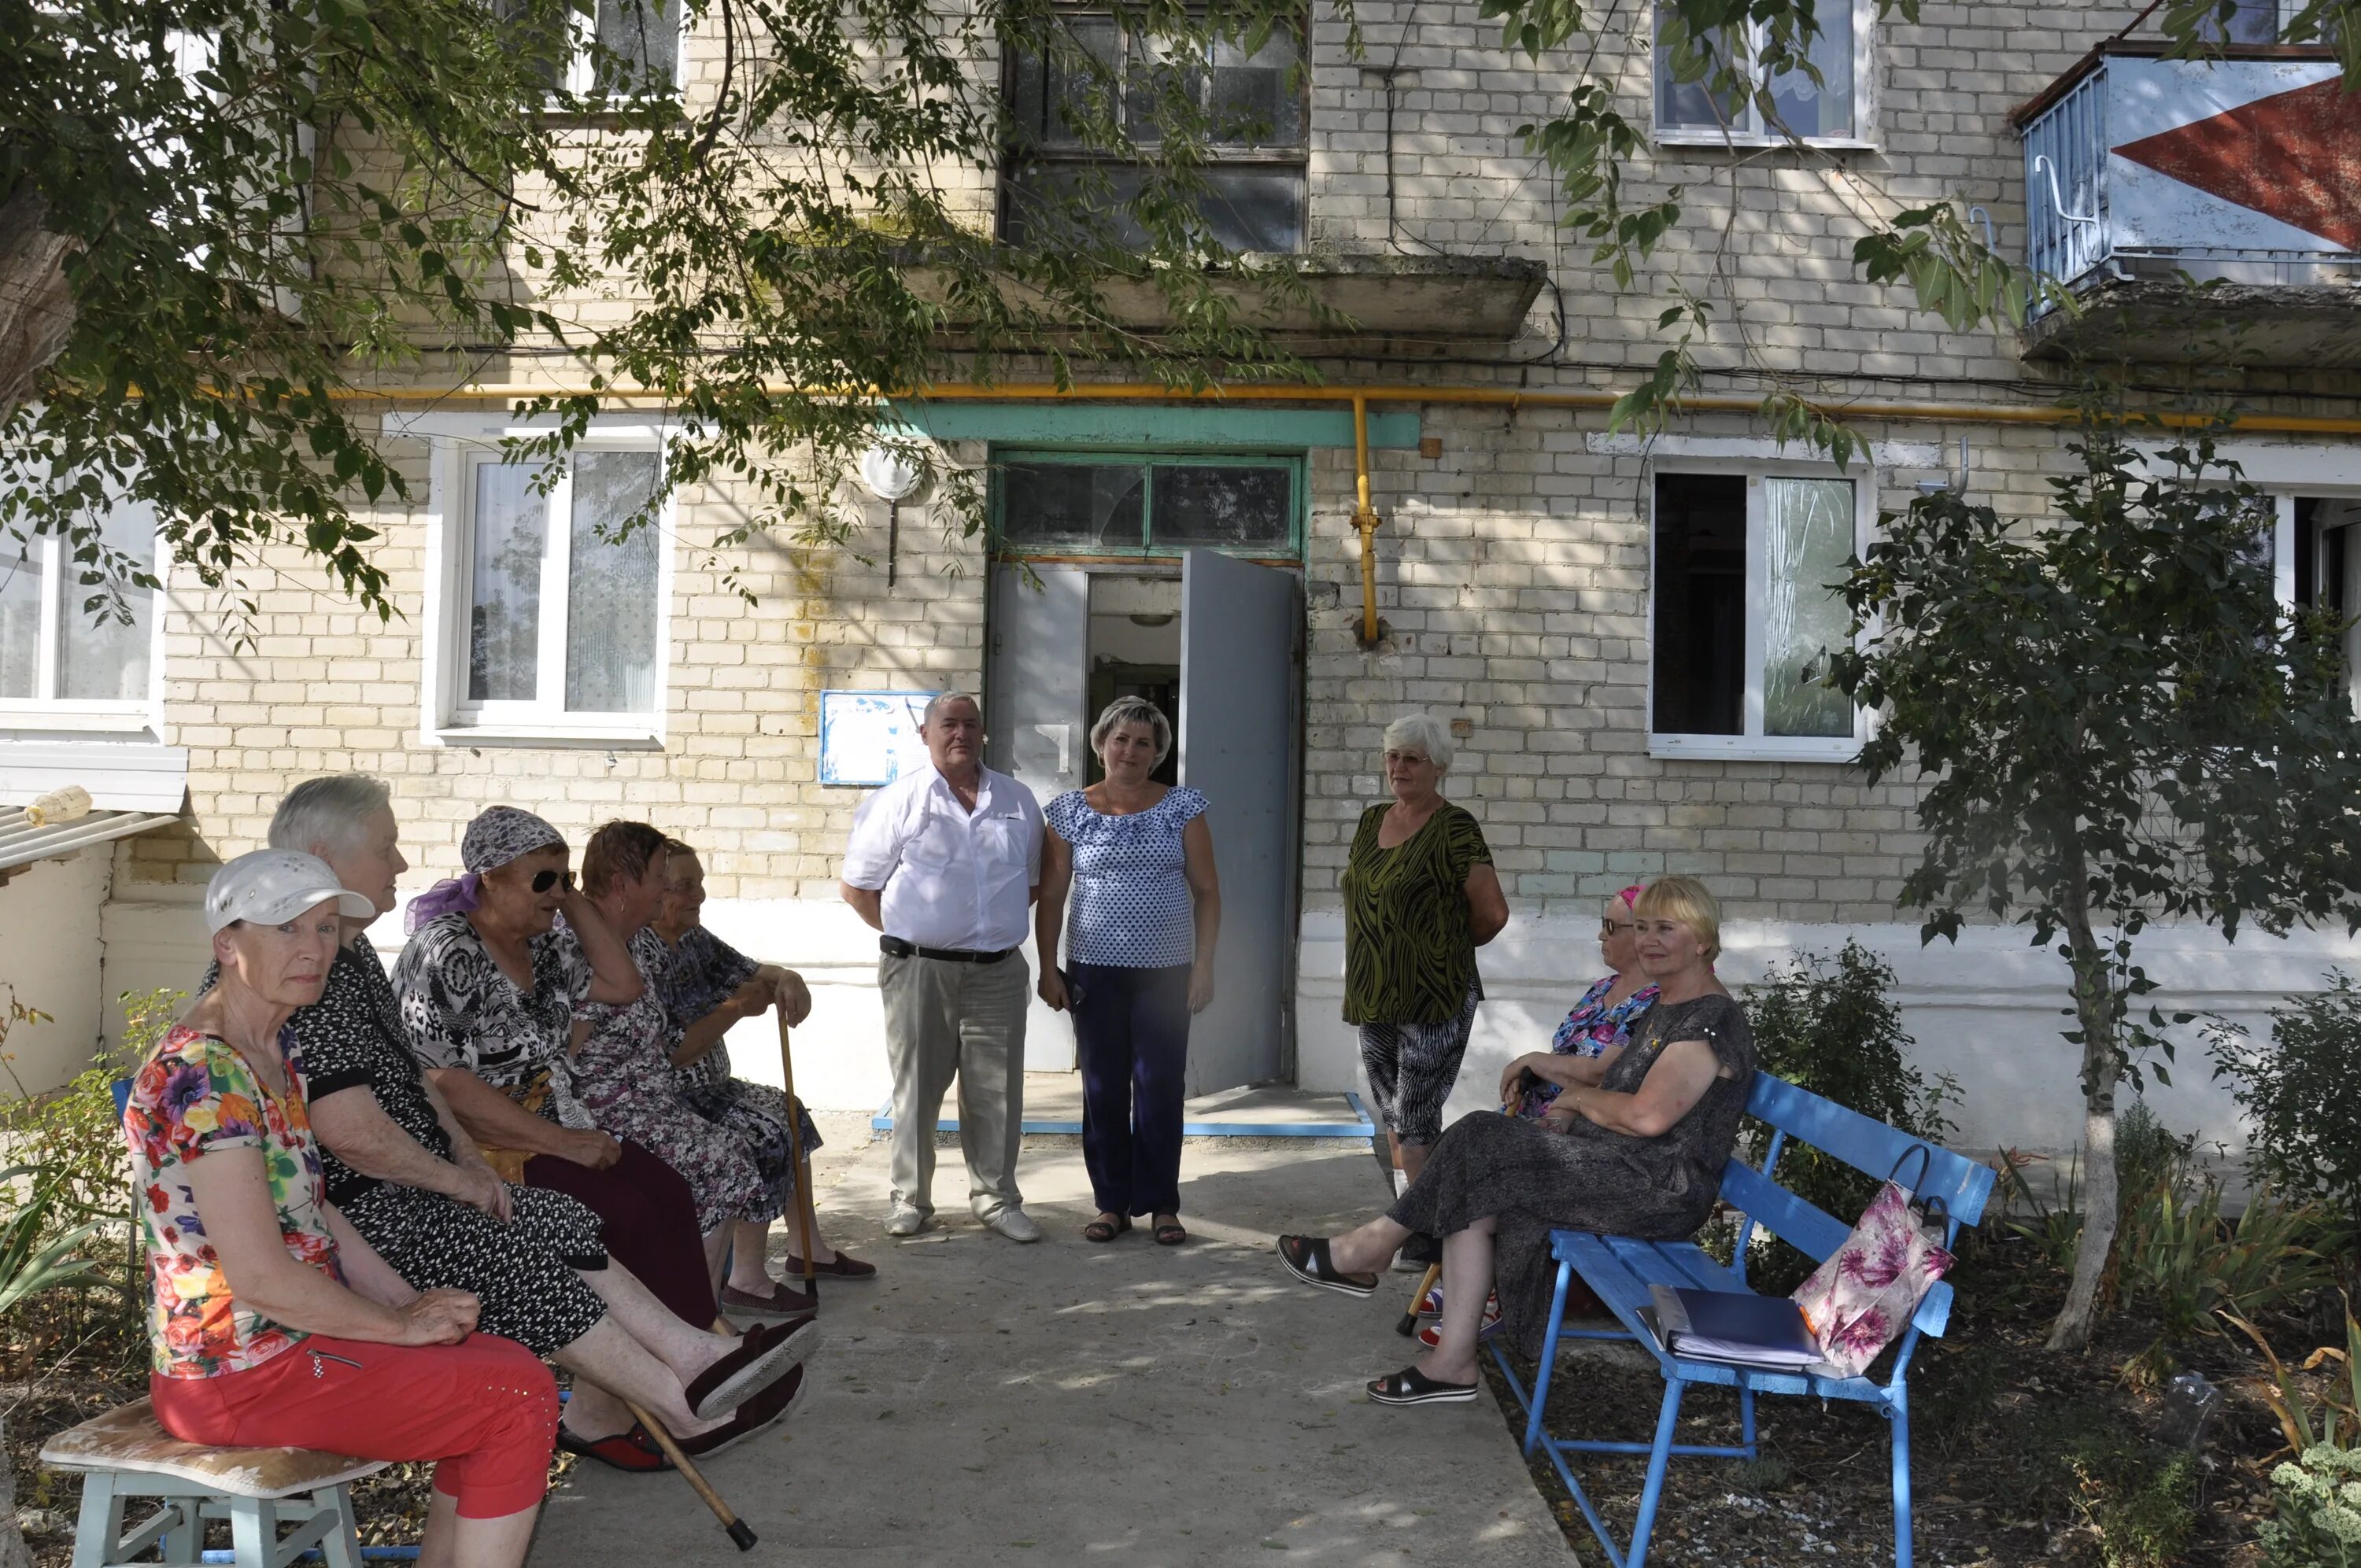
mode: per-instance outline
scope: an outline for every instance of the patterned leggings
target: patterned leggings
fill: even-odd
[[[1452,1019],[1432,1024],[1363,1024],[1359,1035],[1361,1057],[1373,1096],[1388,1128],[1401,1144],[1432,1146],[1443,1135],[1442,1112],[1457,1077],[1468,1042],[1479,998],[1477,987],[1472,982],[1459,1013]]]

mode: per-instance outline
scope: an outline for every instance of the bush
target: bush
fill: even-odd
[[[2293,1000],[2272,1014],[2271,1039],[2259,1046],[2238,1025],[2215,1018],[2206,1030],[2215,1076],[2234,1080],[2233,1094],[2251,1124],[2246,1163],[2254,1179],[2294,1198],[2319,1198],[2334,1206],[2349,1224],[2361,1222],[2361,1096],[2352,1087],[2361,1077],[2361,989],[2342,970],[2331,970],[2328,990]]]
[[[1946,1075],[1930,1081],[1905,1059],[1914,1044],[1889,993],[1894,979],[1890,967],[1850,939],[1833,959],[1807,952],[1743,992],[1742,1002],[1755,1037],[1759,1068],[1824,1097],[1938,1146],[1952,1129],[1944,1109],[1957,1098],[1956,1084]],[[1792,1142],[1783,1153],[1776,1175],[1779,1183],[1841,1222],[1851,1223],[1873,1197],[1886,1172],[1865,1175],[1816,1148]],[[1800,1282],[1810,1270],[1810,1263],[1780,1242],[1767,1260],[1759,1288],[1784,1290]],[[1748,1123],[1740,1135],[1743,1157],[1759,1166],[1768,1143],[1765,1128]]]
[[[2258,1532],[2263,1562],[2270,1568],[2361,1568],[2361,1452],[2322,1443],[2275,1467],[2271,1474],[2275,1518],[2263,1523]]]
[[[2086,1442],[2068,1457],[2077,1486],[2076,1506],[2099,1536],[2103,1559],[2108,1568],[2164,1568],[2179,1561],[2197,1522],[2195,1459],[2189,1453],[2166,1451],[2126,1440],[2100,1439]]]

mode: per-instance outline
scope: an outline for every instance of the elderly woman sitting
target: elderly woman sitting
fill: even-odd
[[[1719,906],[1702,883],[1676,875],[1652,883],[1636,900],[1639,960],[1660,992],[1626,1046],[1568,1060],[1554,1103],[1539,1122],[1487,1112],[1457,1121],[1434,1147],[1424,1169],[1387,1215],[1334,1239],[1282,1234],[1278,1248],[1284,1266],[1304,1283],[1360,1297],[1375,1292],[1378,1270],[1413,1230],[1442,1235],[1445,1296],[1437,1344],[1417,1364],[1367,1386],[1374,1402],[1402,1405],[1474,1398],[1479,1311],[1496,1278],[1508,1329],[1527,1354],[1537,1353],[1548,1313],[1551,1229],[1571,1228],[1660,1239],[1691,1234],[1710,1214],[1747,1096],[1756,1053],[1743,1014],[1711,971],[1719,948]]]
[[[558,1407],[551,1375],[520,1344],[474,1331],[478,1302],[462,1290],[415,1291],[387,1266],[328,1202],[306,1110],[303,1064],[285,1026],[292,1012],[318,999],[342,938],[341,918],[373,915],[368,900],[343,890],[327,865],[308,854],[265,850],[234,859],[212,879],[204,906],[221,980],[151,1050],[133,1079],[124,1118],[150,1278],[151,1398],[160,1424],[181,1440],[215,1446],[297,1446],[389,1461],[438,1463],[421,1558],[429,1564],[509,1568],[522,1563],[544,1487]]]
[[[680,1320],[609,1252],[600,1216],[564,1193],[504,1184],[423,1073],[401,1035],[397,999],[359,916],[350,916],[318,1001],[295,1011],[289,1027],[302,1057],[328,1198],[390,1266],[414,1287],[467,1289],[480,1301],[479,1331],[515,1340],[577,1375],[557,1438],[562,1447],[626,1471],[659,1470],[668,1464],[651,1434],[637,1431],[627,1400],[653,1414],[691,1453],[709,1453],[782,1416],[803,1388],[797,1340],[736,1339]],[[318,855],[348,892],[363,895],[379,916],[394,907],[396,880],[406,868],[388,788],[374,778],[350,774],[308,780],[289,793],[271,820],[272,844]]]
[[[733,1132],[752,1148],[784,1214],[798,1201],[794,1154],[807,1159],[822,1141],[810,1115],[798,1100],[792,1108],[783,1090],[734,1077],[725,1035],[730,1025],[776,1008],[785,1025],[799,1025],[809,1014],[812,999],[800,975],[779,965],[758,963],[724,942],[703,926],[704,871],[693,846],[667,839],[664,863],[666,890],[653,923],[632,943],[667,1013],[673,1043],[670,1057],[681,1098],[696,1113]],[[768,1226],[759,1222],[741,1222],[732,1244],[730,1278],[725,1283],[725,1300],[772,1288],[764,1270]],[[877,1267],[830,1247],[819,1232],[816,1205],[812,1219],[813,1272],[844,1279],[873,1279]],[[784,1266],[790,1277],[803,1274],[806,1260],[790,1254]],[[799,1148],[791,1149],[787,1134],[791,1113],[796,1120]]]

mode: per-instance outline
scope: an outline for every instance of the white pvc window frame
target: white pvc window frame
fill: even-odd
[[[564,461],[566,469],[547,495],[533,700],[468,699],[476,468],[498,461],[502,439],[547,433],[555,424],[438,414],[387,417],[388,437],[425,437],[432,443],[426,523],[425,629],[422,650],[420,739],[430,746],[497,743],[610,745],[644,749],[663,745],[669,703],[675,501],[669,498],[648,525],[655,530],[656,559],[653,685],[651,709],[638,712],[584,712],[565,707],[573,455],[601,451],[653,452],[662,465],[668,431],[663,424],[627,417],[595,420]]]
[[[1850,485],[1853,495],[1854,554],[1861,552],[1874,527],[1877,498],[1874,469],[1857,465],[1842,470],[1828,463],[1685,458],[1673,462],[1649,465],[1644,474],[1649,560],[1648,598],[1648,753],[1654,758],[1849,763],[1856,760],[1870,731],[1869,716],[1857,707],[1852,711],[1852,732],[1847,736],[1775,736],[1765,733],[1765,685],[1769,615],[1767,479],[1777,477],[1840,481]],[[1657,480],[1664,475],[1735,476],[1746,479],[1744,623],[1741,734],[1659,733],[1655,724],[1657,595]]]
[[[0,697],[0,731],[68,731],[113,735],[161,733],[167,599],[163,589],[124,588],[126,599],[145,593],[150,601],[146,691],[139,697],[124,699],[64,698],[57,696],[60,675],[60,658],[68,616],[84,614],[81,602],[93,591],[78,581],[80,567],[71,558],[69,541],[52,534],[30,541],[28,554],[40,566],[41,588],[34,695],[27,697]],[[170,564],[160,529],[152,547],[150,572],[161,581],[167,576]],[[14,552],[10,550],[0,572],[16,570]],[[0,533],[0,545],[15,543]]]
[[[1651,136],[1657,144],[1668,147],[1695,148],[1730,147],[1752,148],[1789,145],[1789,137],[1766,125],[1751,95],[1741,107],[1741,119],[1729,126],[1665,122],[1659,89],[1659,56],[1651,8],[1649,73]],[[1851,0],[1853,37],[1852,87],[1853,128],[1848,135],[1801,137],[1804,145],[1831,149],[1874,149],[1877,96],[1876,0]],[[1750,37],[1750,59],[1759,58],[1760,50]],[[1758,86],[1762,79],[1758,70],[1753,75]]]

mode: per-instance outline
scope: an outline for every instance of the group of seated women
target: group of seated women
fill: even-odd
[[[1744,1014],[1713,972],[1719,948],[1719,905],[1697,879],[1670,876],[1608,899],[1599,939],[1611,974],[1590,988],[1555,1036],[1552,1050],[1516,1058],[1500,1079],[1501,1111],[1471,1113],[1448,1128],[1394,1205],[1384,1215],[1336,1237],[1279,1236],[1277,1249],[1286,1268],[1302,1283],[1361,1298],[1375,1293],[1381,1271],[1413,1234],[1442,1237],[1440,1321],[1421,1336],[1427,1351],[1415,1364],[1367,1384],[1372,1401],[1396,1406],[1474,1399],[1478,1341],[1499,1329],[1527,1354],[1539,1354],[1553,1289],[1549,1232],[1559,1227],[1658,1239],[1689,1236],[1709,1218],[1751,1086],[1756,1051]]]
[[[404,862],[386,787],[347,774],[301,784],[273,817],[272,846],[224,865],[204,900],[214,962],[198,1002],[138,1067],[125,1110],[151,1273],[152,1397],[161,1423],[181,1439],[215,1445],[311,1447],[370,1458],[439,1462],[423,1561],[503,1568],[522,1561],[554,1443],[626,1472],[669,1466],[642,1414],[694,1455],[715,1453],[782,1420],[804,1393],[804,1365],[819,1339],[809,1302],[766,1273],[767,1226],[797,1201],[788,1117],[807,1149],[818,1142],[800,1104],[731,1077],[720,1036],[730,1023],[777,1007],[791,1024],[810,1005],[797,976],[746,959],[701,928],[702,876],[693,850],[642,823],[610,823],[590,838],[577,889],[562,836],[531,813],[495,806],[471,823],[461,846],[467,874],[414,901],[412,936],[391,981],[362,930],[392,907]],[[816,1266],[840,1278],[875,1273],[814,1237]],[[563,1417],[544,1357],[573,1374]]]

